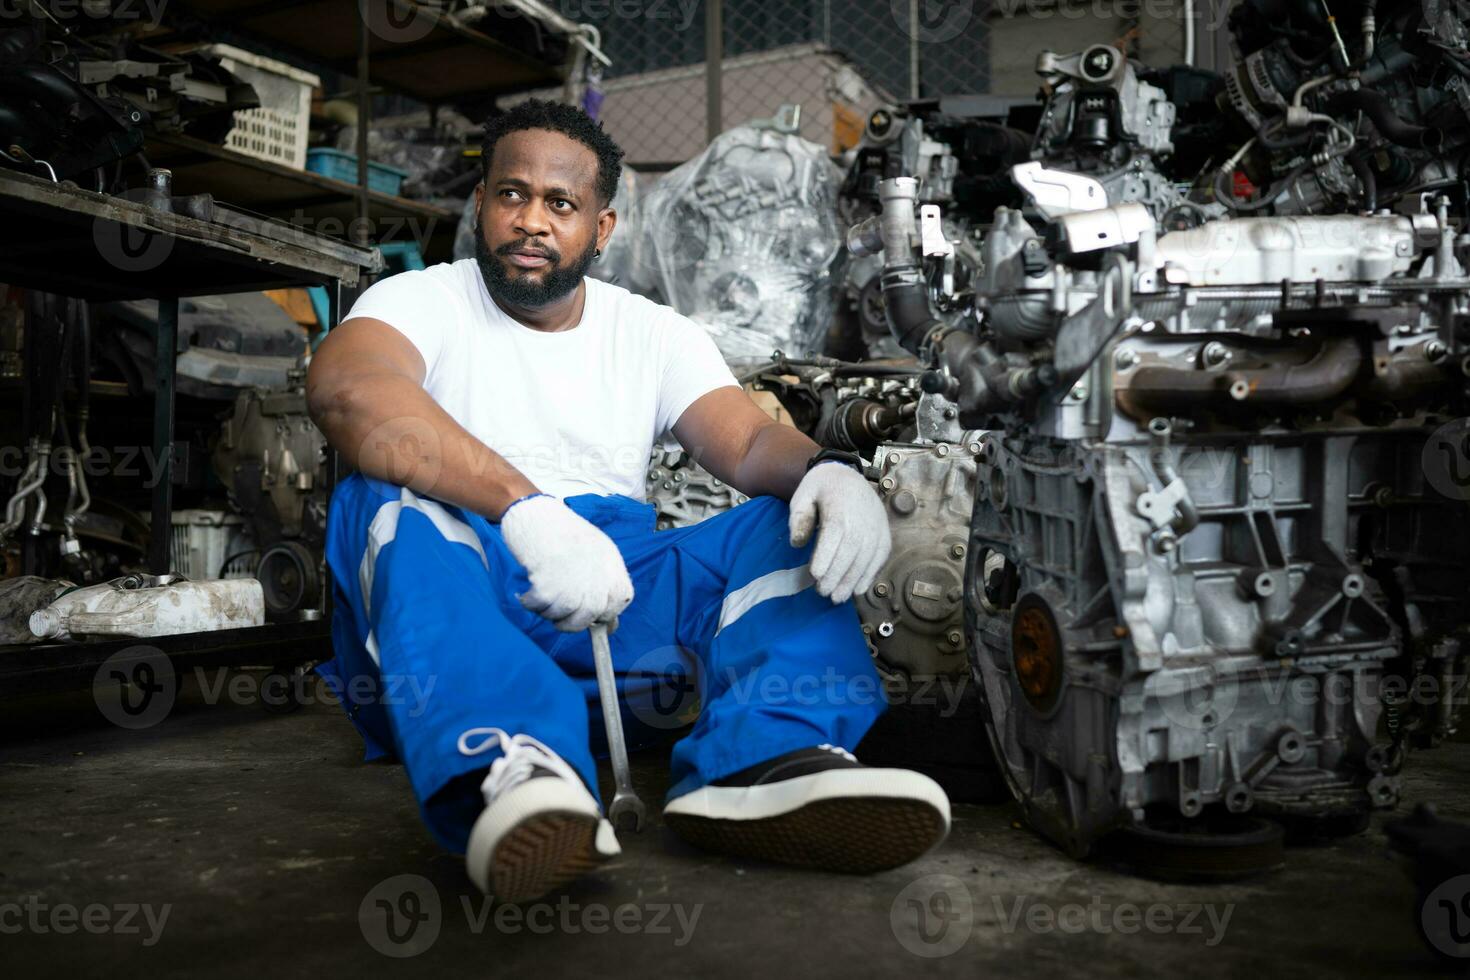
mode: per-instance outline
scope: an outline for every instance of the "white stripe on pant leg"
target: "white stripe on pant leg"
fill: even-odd
[[[381,506],[370,524],[367,543],[359,569],[359,584],[365,614],[370,615],[370,599],[376,559],[382,548],[395,539],[401,510],[405,506],[423,513],[446,540],[467,545],[476,552],[488,570],[488,560],[480,540],[468,524],[446,511],[437,501],[420,497],[407,488],[401,488],[400,500],[388,502]]]
[[[759,577],[726,596],[722,605],[719,625],[715,635],[737,620],[758,603],[774,598],[794,595],[814,585],[815,581],[807,564],[802,566],[774,571]]]

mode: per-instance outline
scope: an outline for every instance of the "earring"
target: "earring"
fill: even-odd
[[[594,258],[600,258],[601,254],[602,254],[600,248],[594,250]]]

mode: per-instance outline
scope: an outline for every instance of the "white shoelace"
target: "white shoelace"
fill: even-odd
[[[581,778],[569,764],[538,739],[526,734],[510,735],[502,729],[494,727],[468,729],[459,736],[458,749],[463,755],[472,756],[485,752],[498,745],[504,754],[492,762],[487,776],[481,786],[487,803],[497,795],[529,778],[535,766],[542,766],[581,786]],[[483,740],[474,746],[470,745],[471,740],[483,736]]]
[[[849,761],[857,764],[857,760],[854,755],[846,750],[828,743],[821,743],[818,748],[832,752],[841,756]]]

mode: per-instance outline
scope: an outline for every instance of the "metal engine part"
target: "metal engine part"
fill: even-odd
[[[851,363],[824,357],[793,359],[779,353],[773,361],[754,372],[754,386],[775,393],[798,427],[823,446],[853,451],[874,461],[869,471],[887,508],[893,544],[892,556],[868,592],[854,596],[863,630],[880,668],[889,678],[969,677],[962,603],[963,573],[973,496],[975,456],[981,449],[980,433],[963,431],[957,424],[957,408],[940,396],[918,392],[918,365],[910,361]],[[658,508],[657,528],[689,526],[748,499],[698,466],[686,452],[659,447],[655,447],[648,472],[647,497]]]
[[[743,503],[749,498],[712,475],[681,449],[670,449],[656,444],[651,454],[647,484],[647,500],[657,508],[656,530],[693,525],[715,514]]]
[[[238,394],[231,417],[224,423],[213,453],[213,470],[228,491],[231,504],[247,520],[260,555],[255,568],[265,590],[267,614],[274,619],[294,619],[319,607],[328,495],[325,439],[306,413],[304,369],[290,371],[290,387],[283,389],[250,389]]]
[[[1099,44],[1073,55],[1058,55],[1047,50],[1039,53],[1035,69],[1051,88],[1030,155],[1050,168],[1093,179],[1106,196],[1106,204],[1141,203],[1160,221],[1185,200],[1178,186],[1155,167],[1155,157],[1169,154],[1174,148],[1170,138],[1177,111],[1162,89],[1140,79],[1136,70],[1116,47]]]
[[[918,422],[932,430],[946,406],[963,432],[984,431],[966,544],[964,607],[972,670],[982,689],[990,740],[1013,793],[1037,829],[1078,857],[1110,830],[1254,814],[1349,830],[1362,827],[1369,809],[1394,805],[1406,752],[1451,733],[1470,629],[1470,521],[1465,521],[1470,453],[1470,208],[1463,194],[1391,197],[1396,209],[1359,214],[1357,195],[1318,196],[1311,210],[1273,183],[1253,204],[1218,185],[1262,141],[1259,132],[1216,146],[1199,182],[1152,200],[1115,200],[1105,166],[1155,168],[1165,149],[1158,98],[1118,57],[1090,70],[1089,52],[1039,60],[1051,88],[1032,163],[1010,168],[1030,204],[998,206],[984,223],[958,205],[924,202],[913,177],[884,175],[874,188],[881,214],[852,227],[849,248],[868,255],[880,241],[882,303],[892,338],[924,367]],[[1328,165],[1355,144],[1408,135],[1361,98],[1341,100],[1347,69],[1322,59],[1314,88],[1287,94],[1303,110],[1289,127],[1295,152]],[[1442,92],[1460,87],[1460,73],[1415,77],[1446,160],[1470,147],[1470,121]],[[981,258],[965,288],[948,278],[949,257],[934,241],[935,209],[958,211]],[[1426,66],[1454,55],[1421,38],[1402,42]],[[1403,30],[1408,3],[1381,5],[1384,23]],[[1379,54],[1403,38],[1378,31]]]
[[[969,433],[959,444],[885,444],[875,454],[880,492],[886,506],[892,538],[892,555],[868,592],[854,596],[863,629],[880,664],[889,672],[899,671],[912,677],[966,676],[969,672],[963,605],[963,585],[969,523],[973,507],[975,460],[981,445],[979,433]]]
[[[85,18],[57,18],[46,8],[52,4],[33,1],[10,5],[0,20],[0,163],[54,180],[73,179],[96,191],[109,191],[119,176],[113,166],[142,149],[147,132],[182,132],[212,142],[222,142],[234,125],[234,111],[260,106],[254,88],[223,68],[218,59],[199,53],[165,53],[140,43],[128,12],[101,9]]]

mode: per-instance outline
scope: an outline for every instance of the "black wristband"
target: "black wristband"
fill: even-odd
[[[859,454],[830,448],[823,448],[809,459],[805,469],[809,471],[815,466],[824,462],[839,462],[844,463],[854,468],[862,475],[865,471],[865,465]]]

